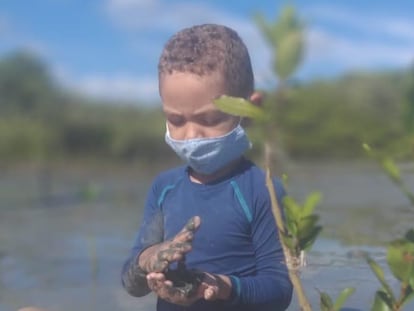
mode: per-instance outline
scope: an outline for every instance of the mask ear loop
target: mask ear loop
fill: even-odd
[[[242,131],[245,131],[244,126],[243,128],[242,123],[245,118],[240,116],[239,122],[237,126],[235,127],[240,127],[244,130]],[[253,145],[253,144],[249,139],[249,149],[252,149]]]
[[[165,123],[166,127],[166,132],[167,136],[171,137],[170,136],[170,134],[168,124],[167,122]]]
[[[167,121],[165,124],[166,126],[166,132],[165,136],[171,141],[175,141],[175,139],[171,137],[171,135],[169,129]]]

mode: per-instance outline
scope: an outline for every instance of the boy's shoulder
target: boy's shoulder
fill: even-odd
[[[244,169],[242,169],[248,173],[245,175],[257,182],[261,182],[266,183],[266,174],[265,170],[255,164],[253,161],[249,160],[245,160]],[[274,183],[281,184],[281,180],[280,178],[276,176],[272,176],[272,179]],[[243,178],[244,176],[245,178],[244,174],[239,175]]]
[[[169,169],[165,170],[161,172],[154,178],[153,185],[156,187],[164,187],[166,186],[175,184],[181,180],[185,175],[187,170],[187,166],[179,166]]]
[[[244,173],[239,175],[238,181],[242,184],[253,193],[259,196],[266,195],[267,197],[268,192],[266,178],[266,172],[261,168],[252,162],[248,160],[248,169]],[[285,191],[282,180],[276,176],[272,176],[272,181],[277,194],[283,196],[285,193]]]

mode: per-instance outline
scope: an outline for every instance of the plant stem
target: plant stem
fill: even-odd
[[[281,210],[278,203],[271,175],[268,161],[269,157],[268,153],[270,150],[268,144],[265,145],[266,163],[266,185],[268,189],[270,195],[271,203],[273,214],[275,218],[278,229],[278,233],[280,242],[281,243],[288,269],[289,276],[298,297],[300,307],[302,311],[312,311],[311,306],[306,296],[298,273],[299,271],[298,267],[294,264],[297,262],[287,247],[283,242],[282,235],[285,231],[284,226]]]

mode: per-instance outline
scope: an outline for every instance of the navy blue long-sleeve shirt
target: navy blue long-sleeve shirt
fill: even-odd
[[[271,209],[270,199],[265,183],[265,173],[248,160],[243,160],[241,165],[228,176],[209,184],[198,184],[190,181],[187,167],[179,167],[160,174],[154,182],[148,196],[140,229],[130,255],[123,268],[122,282],[128,292],[137,296],[147,293],[146,280],[141,276],[133,275],[138,268],[137,260],[139,255],[145,248],[172,238],[180,231],[191,217],[200,215],[201,225],[195,235],[192,251],[186,255],[187,267],[215,274],[223,274],[229,276],[232,283],[232,301],[217,301],[211,302],[201,299],[189,307],[181,307],[158,298],[157,311],[211,311],[230,310],[281,311],[286,309],[291,301],[292,289],[281,245],[278,238],[277,229]],[[280,202],[285,193],[282,185],[278,179],[274,179],[277,196]]]

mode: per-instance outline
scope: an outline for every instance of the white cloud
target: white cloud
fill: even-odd
[[[158,85],[157,80],[152,77],[135,77],[127,75],[118,75],[116,76],[88,76],[80,78],[78,82],[77,89],[88,95],[98,98],[115,100],[136,101],[140,100],[144,102],[137,102],[137,104],[141,104],[152,103],[158,100]]]
[[[384,21],[382,26],[385,32],[398,38],[403,39],[410,40],[410,41],[414,40],[414,23],[412,20],[390,19]],[[377,26],[381,27],[381,24]]]
[[[308,42],[308,50],[307,61],[312,62],[320,62],[324,61],[334,63],[339,63],[350,67],[384,65],[386,64],[399,66],[407,64],[411,61],[414,56],[414,43],[411,47],[391,45],[385,42],[358,40],[354,40],[350,38],[340,37],[336,35],[319,28],[314,28],[309,31],[307,40]]]
[[[158,84],[157,79],[151,76],[132,76],[128,74],[106,75],[91,74],[79,76],[71,75],[61,67],[56,67],[54,71],[56,78],[62,85],[83,95],[90,96],[97,99],[114,101],[118,100],[124,103],[134,103],[138,105],[152,104],[159,101],[158,92]]]
[[[155,43],[154,45],[153,37],[161,38],[159,34],[164,34],[162,36],[166,41],[169,36],[181,29],[195,24],[208,23],[213,23],[224,24],[236,30],[239,34],[246,44],[250,52],[255,73],[257,84],[262,85],[270,79],[272,75],[269,64],[270,60],[270,52],[266,45],[257,28],[251,19],[245,19],[224,11],[218,9],[206,3],[205,4],[186,2],[172,2],[157,0],[107,0],[106,10],[114,24],[128,32],[134,34],[141,33],[147,36],[141,36],[139,40],[141,53],[148,50],[153,53],[146,53],[149,62],[153,63],[155,68],[163,43],[157,45],[158,51],[154,51]],[[137,44],[132,43],[136,48]]]
[[[414,23],[410,20],[403,20],[391,16],[367,15],[362,15],[342,7],[325,6],[303,8],[300,13],[308,16],[307,53],[303,65],[309,67],[309,63],[313,61],[312,68],[332,66],[344,71],[362,68],[376,68],[376,66],[402,66],[411,62],[413,57]],[[158,0],[108,0],[107,7],[109,14],[118,25],[131,32],[167,32],[171,34],[179,29],[198,23],[209,22],[219,23],[227,25],[238,31],[248,47],[251,55],[258,87],[274,82],[272,70],[272,54],[251,18],[241,18],[229,12],[225,12],[207,3],[203,5],[179,2],[170,2]],[[365,38],[359,38],[357,34],[365,34]],[[394,40],[392,45],[389,40]],[[337,27],[331,28],[331,24]],[[347,33],[353,32],[352,36]],[[320,21],[324,22],[322,27]]]
[[[272,86],[275,81],[272,70],[272,53],[263,38],[260,32],[250,17],[243,17],[232,11],[225,11],[209,2],[195,3],[188,1],[146,0],[104,0],[104,8],[113,25],[121,30],[130,39],[129,47],[139,55],[144,55],[143,60],[153,67],[152,74],[147,72],[125,73],[118,73],[111,75],[103,75],[83,69],[84,73],[75,75],[62,74],[63,70],[55,70],[61,82],[80,92],[100,98],[140,101],[158,101],[158,91],[156,69],[158,58],[165,40],[178,30],[195,24],[208,23],[217,23],[227,25],[237,31],[249,48],[258,87]],[[299,13],[308,20],[307,45],[307,53],[300,71],[307,78],[317,75],[319,71],[328,71],[335,75],[349,70],[360,69],[376,69],[380,67],[404,66],[411,63],[414,57],[414,21],[389,15],[380,15],[374,11],[364,14],[341,7],[332,6],[301,7]],[[12,46],[23,47],[45,58],[49,57],[47,44],[19,32],[6,16],[0,15],[0,49]]]
[[[171,35],[180,29],[191,26],[195,24],[208,23],[216,23],[226,25],[236,30],[245,43],[250,52],[254,70],[257,85],[260,86],[273,82],[271,68],[270,64],[271,60],[271,53],[263,38],[251,18],[242,18],[232,13],[223,11],[206,3],[205,4],[186,2],[172,2],[157,0],[107,0],[106,9],[114,24],[131,33],[147,33],[146,37],[141,39],[140,44],[140,48],[141,52],[146,50],[154,52],[154,46],[153,35],[164,33],[165,40]],[[148,61],[154,63],[154,69],[163,44],[158,44],[156,53],[146,53],[149,57]],[[138,44],[134,44],[135,48]]]
[[[357,12],[331,6],[329,7],[312,7],[304,10],[310,20],[307,38],[307,53],[304,65],[305,68],[335,68],[336,74],[346,71],[364,69],[374,70],[382,68],[394,68],[408,66],[414,59],[414,22],[390,16],[385,17],[374,13],[361,15]]]
[[[272,53],[251,18],[242,18],[230,12],[225,12],[207,3],[201,5],[188,2],[171,2],[159,0],[107,0],[105,8],[113,24],[121,29],[128,35],[133,35],[135,39],[131,44],[131,48],[143,50],[148,57],[144,60],[154,65],[154,74],[139,73],[135,75],[119,73],[113,76],[105,76],[93,73],[76,78],[66,78],[66,84],[86,94],[105,99],[117,99],[150,102],[159,102],[156,69],[156,63],[164,40],[180,29],[196,24],[205,23],[218,23],[227,25],[237,31],[247,45],[251,55],[257,87],[272,86],[275,81],[272,69]],[[329,72],[333,75],[354,69],[376,69],[380,67],[404,66],[412,62],[414,55],[413,25],[412,21],[373,15],[363,16],[343,8],[330,7],[304,8],[301,14],[308,14],[309,18],[307,37],[307,51],[306,56],[298,74],[307,79],[321,72]],[[355,33],[365,33],[364,38],[349,35],[350,28]],[[389,39],[396,41],[391,45]],[[349,31],[337,31],[338,27],[343,30]]]
[[[369,14],[364,13],[363,15],[358,12],[349,10],[343,7],[323,6],[318,6],[305,9],[304,12],[310,16],[311,21],[324,21],[344,27],[355,31],[358,33],[363,33],[374,36],[387,36],[398,40],[405,41],[414,40],[414,21],[411,19],[405,19],[399,16],[391,16],[373,12]]]

